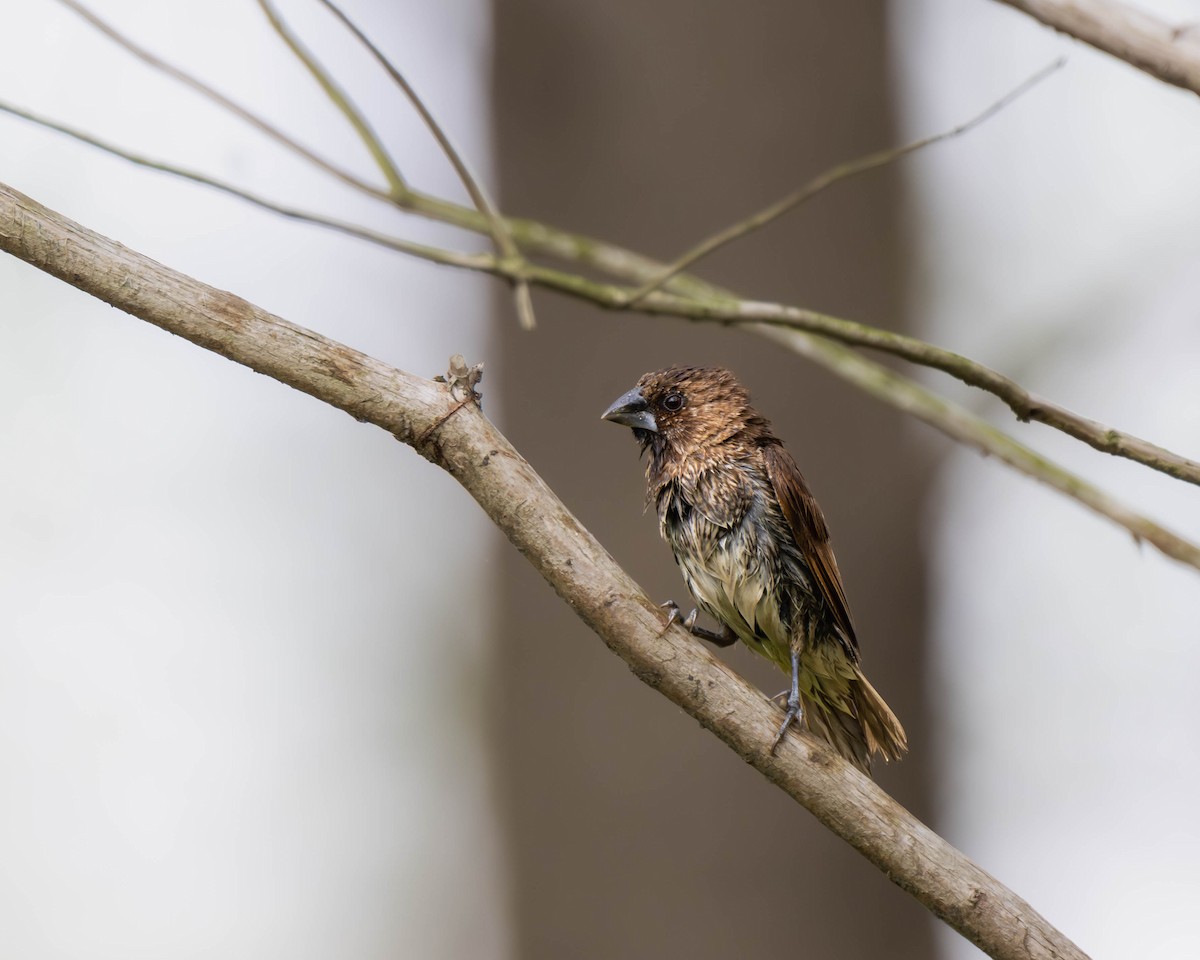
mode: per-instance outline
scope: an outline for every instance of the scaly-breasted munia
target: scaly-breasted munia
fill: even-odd
[[[648,499],[657,509],[661,535],[670,546],[696,603],[724,627],[719,633],[696,627],[694,610],[684,626],[722,647],[738,640],[779,666],[792,677],[785,718],[772,747],[773,752],[792,723],[804,722],[848,760],[866,772],[873,752],[894,760],[906,751],[906,736],[897,718],[863,675],[856,636],[824,517],[796,464],[734,376],[724,369],[677,366],[646,374],[605,412],[603,418],[630,427],[650,458],[647,465]]]

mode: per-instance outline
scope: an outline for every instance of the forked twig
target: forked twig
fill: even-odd
[[[524,259],[512,237],[506,224],[483,186],[473,174],[447,134],[404,75],[352,20],[331,0],[319,1],[357,38],[401,89],[430,131],[455,170],[477,209],[486,217],[493,241],[502,260],[509,260],[518,274],[514,280],[515,301],[521,326],[525,329],[531,329],[536,325],[528,281],[519,275],[518,267],[524,263]]]
[[[402,197],[408,193],[408,187],[395,161],[379,139],[368,121],[341,87],[293,32],[269,0],[256,0],[272,27],[295,56],[308,70],[328,97],[351,125],[375,161],[388,183],[393,194]]]

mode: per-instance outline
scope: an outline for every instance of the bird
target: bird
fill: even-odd
[[[768,421],[751,404],[749,394],[733,374],[724,368],[676,365],[645,374],[603,412],[602,419],[631,428],[646,460],[647,500],[657,511],[661,536],[670,547],[698,607],[681,623],[692,633],[721,647],[740,641],[790,675],[790,688],[776,700],[786,699],[785,717],[770,750],[773,755],[791,727],[804,725],[860,770],[869,774],[872,754],[898,760],[907,750],[907,737],[898,719],[862,672],[858,642],[825,518],[801,472]],[[722,625],[718,632],[696,624],[699,608]],[[668,625],[681,619],[678,605],[668,600]]]

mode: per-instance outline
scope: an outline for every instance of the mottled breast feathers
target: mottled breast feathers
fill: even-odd
[[[738,524],[752,505],[754,493],[752,484],[738,471],[716,466],[705,468],[701,466],[697,469],[684,470],[681,475],[666,482],[656,495],[656,504],[665,498],[672,503],[687,505],[683,509],[697,512],[716,527],[729,528]]]

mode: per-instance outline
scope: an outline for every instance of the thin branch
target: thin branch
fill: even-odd
[[[999,0],[1062,33],[1069,35],[1130,64],[1166,83],[1200,94],[1200,40],[1185,27],[1173,26],[1153,15],[1116,0]]]
[[[1009,378],[985,365],[918,339],[797,307],[749,301],[707,306],[688,314],[698,318],[702,312],[710,319],[724,321],[758,322],[812,332],[848,344],[877,350],[947,373],[964,383],[981,389],[1004,401],[1021,422],[1038,421],[1055,428],[1107,454],[1129,459],[1186,482],[1200,485],[1200,463],[1133,435],[1116,430],[1031,393]],[[671,306],[661,312],[678,316],[678,308]],[[648,307],[646,312],[659,312]]]
[[[374,131],[369,122],[340,86],[293,32],[269,0],[256,0],[272,27],[295,56],[307,69],[327,96],[356,132],[389,184],[392,194],[402,196],[408,192],[408,187],[397,165]]]
[[[57,0],[77,14],[97,30],[141,61],[190,88],[295,154],[344,183],[363,193],[385,201],[392,201],[390,195],[320,156],[268,122],[183,70],[163,60],[125,36],[77,0]]]
[[[402,73],[353,21],[331,0],[319,1],[357,38],[401,89],[430,131],[453,167],[475,206],[486,219],[498,254],[504,260],[513,262],[508,272],[514,277],[515,300],[520,324],[525,329],[533,329],[536,324],[528,282],[519,274],[524,262],[505,222],[483,186],[473,174],[443,128]]]
[[[903,157],[929,146],[964,134],[989,119],[1063,66],[1066,59],[1061,58],[1042,69],[971,119],[949,130],[914,141],[902,146],[877,152],[832,167],[799,189],[754,215],[715,234],[700,243],[673,262],[664,270],[629,294],[627,306],[636,305],[649,293],[660,288],[670,279],[726,245],[763,227],[806,202],[832,185],[860,174],[892,163]]]
[[[937,915],[997,960],[1087,960],[1083,953],[1025,902],[966,858],[848,764],[808,736],[789,736],[774,754],[770,749],[778,717],[768,700],[679,627],[665,630],[662,612],[619,567],[473,403],[464,404],[445,387],[389,367],[361,353],[271,315],[238,298],[165,267],[43,207],[13,189],[0,185],[0,248],[118,308],[385,429],[455,477],[568,604],[643,681],[680,706]]]
[[[842,345],[777,327],[762,328],[763,335],[783,343],[790,349],[820,362],[829,369],[841,369],[841,375],[867,393],[880,398],[934,427],[959,442],[1000,460],[1016,470],[1066,495],[1127,529],[1137,542],[1148,542],[1168,557],[1200,569],[1200,547],[1133,510],[1087,481],[1052,462],[963,408],[928,391],[881,365],[864,366],[858,356]]]
[[[77,129],[38,115],[0,100],[0,111],[21,118],[48,129],[58,132],[133,164],[208,187],[289,219],[308,223],[341,233],[436,264],[496,274],[495,258],[488,254],[466,254],[434,247],[385,234],[345,221],[281,204],[214,177],[128,151]]]

